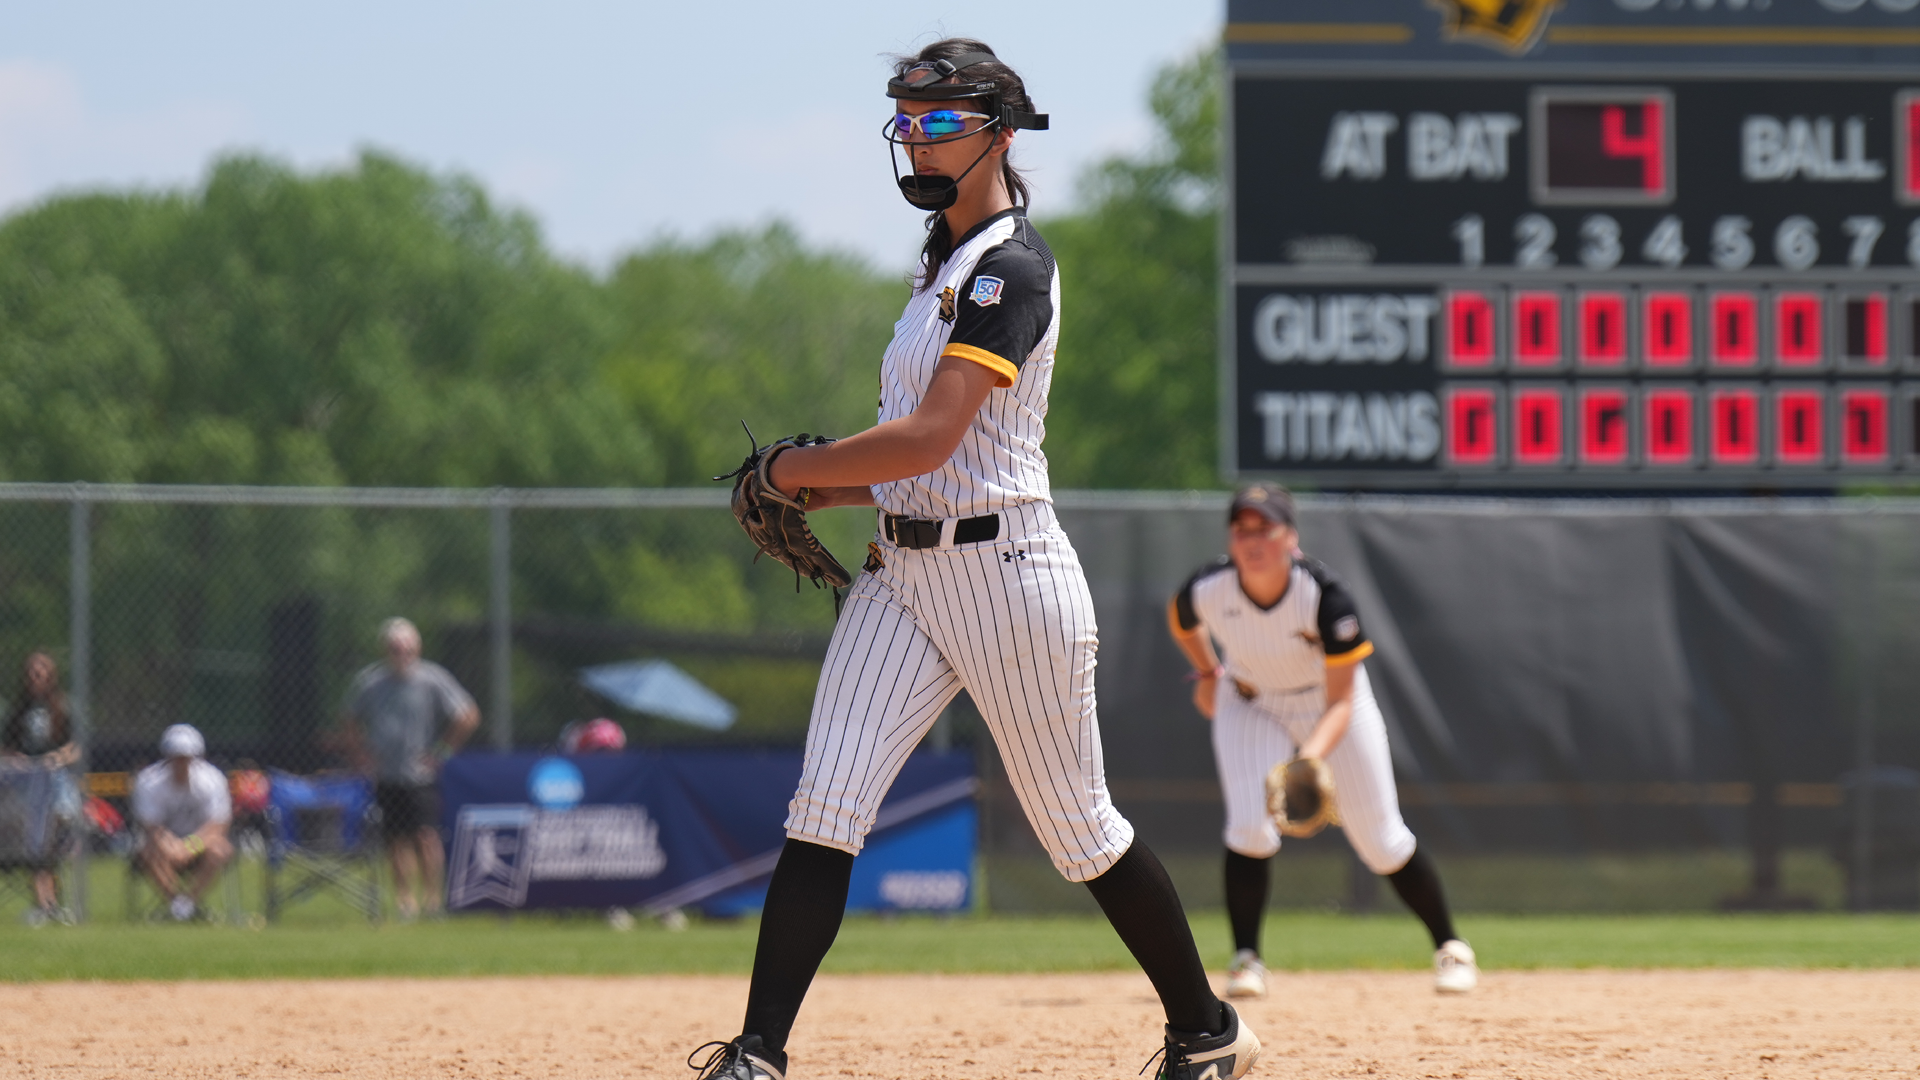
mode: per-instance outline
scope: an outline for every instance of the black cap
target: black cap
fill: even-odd
[[[1276,484],[1265,482],[1255,482],[1242,487],[1236,493],[1229,507],[1228,521],[1229,525],[1243,510],[1253,510],[1273,523],[1292,527],[1296,526],[1294,501],[1290,491]]]

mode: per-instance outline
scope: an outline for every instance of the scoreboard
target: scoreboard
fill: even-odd
[[[1623,0],[1483,4],[1377,0],[1230,3],[1223,425],[1225,471],[1349,488],[1830,487],[1857,478],[1920,477],[1920,33],[1913,3],[1777,0],[1767,8],[1689,3],[1679,23],[1657,19],[1678,6]],[[1513,22],[1508,35],[1471,31],[1474,15]]]

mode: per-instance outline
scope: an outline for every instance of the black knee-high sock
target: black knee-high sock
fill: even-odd
[[[1426,926],[1437,948],[1446,941],[1456,937],[1440,879],[1432,863],[1421,850],[1417,850],[1401,869],[1387,876],[1398,895]]]
[[[854,856],[838,850],[789,838],[786,842],[770,882],[760,928],[742,1034],[759,1035],[768,1049],[783,1051],[802,1001],[819,966],[835,939],[845,912]]]
[[[1209,983],[1178,896],[1162,864],[1137,838],[1127,852],[1104,874],[1085,882],[1111,923],[1151,981],[1163,1003],[1168,1025],[1181,1031],[1218,1033],[1224,1030],[1224,1015]]]
[[[1250,857],[1228,849],[1225,858],[1225,898],[1235,950],[1250,950],[1258,955],[1262,920],[1269,893],[1269,860]]]

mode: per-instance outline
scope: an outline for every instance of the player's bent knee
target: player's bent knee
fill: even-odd
[[[1250,858],[1263,859],[1273,857],[1281,849],[1281,838],[1268,822],[1263,821],[1260,826],[1227,829],[1223,836],[1224,845],[1230,850]]]
[[[1081,885],[1105,874],[1126,852],[1123,848],[1116,852],[1103,852],[1094,857],[1065,860],[1055,855],[1052,860],[1055,868],[1065,880]]]
[[[1355,852],[1370,872],[1380,876],[1390,875],[1403,868],[1413,856],[1417,843],[1412,833],[1403,826],[1396,835],[1370,842],[1363,838],[1350,836]]]

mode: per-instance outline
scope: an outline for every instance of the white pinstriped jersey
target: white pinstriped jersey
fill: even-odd
[[[951,700],[965,688],[998,746],[1011,789],[1057,870],[1071,881],[1086,881],[1105,873],[1133,845],[1134,829],[1113,805],[1104,774],[1095,692],[1097,632],[1093,603],[1073,545],[1054,519],[1042,441],[1058,329],[1058,275],[1048,248],[1018,209],[987,219],[963,238],[933,283],[910,300],[882,363],[880,422],[906,416],[918,406],[943,355],[981,364],[1001,376],[948,461],[934,472],[872,488],[882,511],[945,521],[997,513],[1003,524],[996,538],[909,549],[879,537],[840,614],[813,703],[803,772],[786,821],[787,836],[854,854],[861,850],[895,775]]]
[[[1262,608],[1248,597],[1232,564],[1224,559],[1197,572],[1175,597],[1173,618],[1187,632],[1202,625],[1219,645],[1223,663],[1232,679],[1266,692],[1294,693],[1325,686],[1325,664],[1357,663],[1373,652],[1347,590],[1322,564],[1304,557],[1295,560],[1285,592],[1271,608]]]
[[[1226,808],[1223,839],[1229,849],[1252,858],[1269,858],[1283,842],[1266,807],[1265,777],[1272,767],[1293,757],[1314,731],[1324,709],[1326,665],[1355,665],[1351,717],[1345,734],[1325,757],[1334,776],[1343,833],[1364,864],[1376,874],[1391,874],[1404,866],[1418,845],[1400,813],[1385,722],[1360,662],[1373,652],[1348,591],[1322,564],[1302,557],[1294,562],[1286,590],[1271,608],[1262,608],[1246,596],[1234,567],[1226,558],[1197,572],[1176,595],[1170,613],[1177,629],[1189,632],[1201,627],[1217,642],[1230,678],[1217,686],[1210,730]]]
[[[918,406],[943,355],[979,362],[1000,375],[1000,382],[970,424],[953,456],[934,472],[872,487],[876,504],[885,512],[919,518],[963,518],[1002,512],[1010,519],[1001,539],[1019,537],[1053,522],[1047,464],[1042,449],[1049,391],[1059,330],[1059,279],[1051,252],[1019,207],[988,218],[962,238],[932,285],[912,296],[881,362],[879,422],[909,416]]]

